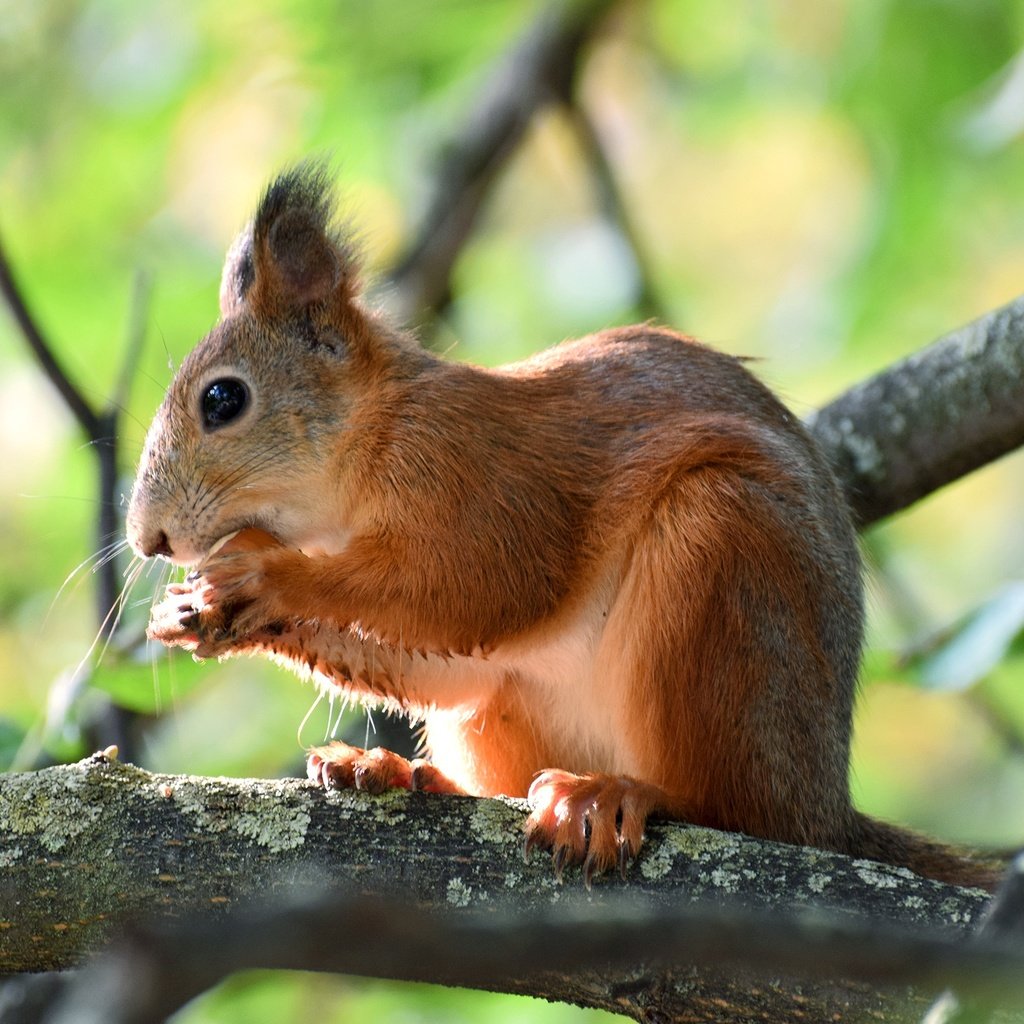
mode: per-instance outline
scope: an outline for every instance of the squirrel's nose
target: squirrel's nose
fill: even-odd
[[[169,558],[174,554],[165,531],[160,530],[156,536],[148,543],[143,548],[143,553],[145,557],[162,556]]]

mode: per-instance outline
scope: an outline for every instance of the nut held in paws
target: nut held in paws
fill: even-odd
[[[257,527],[248,527],[223,535],[211,548],[203,562],[207,561],[214,555],[220,553],[232,553],[256,550],[272,546],[281,546],[280,540],[268,532]]]

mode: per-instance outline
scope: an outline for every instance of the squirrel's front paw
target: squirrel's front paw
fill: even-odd
[[[146,635],[170,647],[179,647],[192,652],[199,658],[217,657],[228,653],[238,646],[238,640],[242,635],[237,617],[228,619],[223,608],[210,601],[209,591],[202,577],[193,574],[183,583],[169,585],[163,599],[153,607]]]
[[[147,637],[169,646],[176,646],[194,650],[200,640],[197,618],[197,608],[198,598],[194,591],[194,583],[187,581],[183,583],[173,583],[167,587],[163,599],[153,606],[147,630]]]
[[[286,549],[262,531],[244,530],[222,545],[181,583],[168,586],[165,598],[153,609],[147,634],[169,646],[180,646],[203,658],[223,655],[238,647],[240,642],[258,631],[272,630],[275,624],[287,618],[287,614],[276,602],[276,590],[268,578],[272,569],[281,569],[281,559],[305,559],[300,553]]]

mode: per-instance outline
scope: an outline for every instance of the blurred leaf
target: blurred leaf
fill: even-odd
[[[923,659],[919,668],[921,682],[927,689],[951,691],[965,690],[989,674],[1007,655],[1024,630],[1024,582],[1016,581],[1005,586],[971,615],[938,650]]]
[[[194,689],[209,682],[209,672],[205,673],[200,665],[189,658],[158,658],[151,662],[124,661],[111,666],[105,665],[102,672],[97,672],[91,681],[92,687],[108,694],[122,707],[145,714],[158,714],[171,708],[183,697]]]
[[[175,1024],[248,1024],[252,1021],[316,1020],[320,1024],[372,1021],[382,1024],[452,1024],[486,1021],[490,1024],[518,1024],[523,1021],[545,1024],[615,1023],[623,1018],[604,1012],[519,996],[496,994],[417,983],[380,981],[324,975],[304,975],[294,972],[249,971],[233,976],[188,1004],[172,1018]]]

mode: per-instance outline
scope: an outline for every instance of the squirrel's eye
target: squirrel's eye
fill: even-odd
[[[208,429],[214,429],[224,425],[236,418],[247,407],[249,394],[246,385],[238,379],[224,378],[212,382],[207,388],[201,399],[201,411],[204,426]]]

